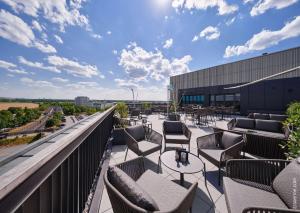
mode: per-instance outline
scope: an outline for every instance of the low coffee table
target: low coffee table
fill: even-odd
[[[191,153],[188,153],[188,161],[187,163],[183,163],[175,160],[175,157],[176,151],[174,150],[170,151],[167,151],[161,154],[160,157],[160,162],[164,164],[167,167],[172,170],[180,173],[180,185],[184,186],[184,174],[193,174],[202,171],[205,179],[205,185],[206,183],[206,169],[205,164],[200,158],[195,155]]]

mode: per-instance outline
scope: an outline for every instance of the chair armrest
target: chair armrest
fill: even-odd
[[[136,181],[145,171],[144,161],[143,157],[139,157],[134,159],[126,161],[116,165],[116,166],[122,170],[134,180]]]
[[[184,124],[183,125],[183,133],[189,140],[189,142],[191,138],[191,134],[192,134],[188,127]]]
[[[239,142],[236,144],[228,148],[223,151],[220,158],[220,162],[224,162],[231,159],[235,159],[240,158],[240,154],[244,145],[244,140],[240,141],[242,142]]]
[[[130,149],[137,154],[140,155],[140,153],[141,153],[139,149],[138,142],[125,130],[124,129],[125,135],[124,133],[124,138],[129,149]]]
[[[236,121],[236,119],[234,118],[228,122],[227,125],[228,130],[232,130],[234,128]]]
[[[228,160],[226,163],[226,176],[232,178],[255,182],[261,184],[268,185],[266,186],[271,186],[272,183],[275,177],[288,165],[290,161],[285,160],[271,159],[245,159],[241,160]]]
[[[264,212],[281,213],[300,213],[300,210],[288,209],[283,209],[273,208],[257,207],[247,207],[249,208],[245,208],[242,213],[251,213]]]
[[[163,136],[159,133],[155,131],[150,129],[151,128],[145,127],[147,136],[146,138],[151,142],[159,145],[162,145],[162,142]]]
[[[223,133],[221,132],[216,132],[211,134],[199,137],[195,140],[197,140],[197,147],[198,149],[207,148],[216,148],[219,144],[219,140],[221,137]]]

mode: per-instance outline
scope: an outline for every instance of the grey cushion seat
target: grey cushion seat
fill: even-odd
[[[253,187],[240,183],[228,177],[224,177],[223,180],[224,191],[228,208],[230,211],[230,213],[242,213],[245,208],[250,207],[263,207],[276,208],[287,209],[287,207],[283,201],[279,197],[277,194],[267,191]]]
[[[161,149],[161,146],[157,144],[153,143],[152,142],[143,140],[143,141],[138,142],[138,144],[139,150],[143,153],[141,154],[145,156]]]
[[[179,204],[187,194],[187,190],[179,185],[159,175],[150,170],[147,170],[146,172],[142,174],[140,178],[137,180],[137,184],[145,191],[148,193],[158,206],[159,210],[163,212],[168,212],[166,211],[170,210]]]
[[[265,136],[268,137],[283,139],[287,138],[286,137],[285,134],[281,133],[271,132],[259,130],[250,130],[250,131],[247,129],[241,128],[237,128],[237,127],[232,130],[242,133],[247,133],[247,132],[252,134]]]
[[[220,148],[216,148],[216,147],[213,149],[200,149],[198,150],[199,154],[208,160],[212,163],[217,166],[219,165],[220,161],[221,154],[224,150]]]
[[[168,140],[172,140],[172,143],[180,143],[178,144],[186,143],[188,144],[189,143],[189,139],[184,135],[180,134],[165,134],[165,138]]]

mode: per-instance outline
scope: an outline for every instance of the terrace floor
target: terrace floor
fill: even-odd
[[[207,188],[205,185],[204,177],[202,173],[188,174],[184,174],[185,181],[193,183],[194,182],[198,182],[198,190],[197,190],[193,205],[193,212],[199,213],[206,212],[226,213],[227,209],[223,193],[222,182],[220,187],[218,184],[218,168],[212,164],[202,157],[201,159],[206,163]],[[196,138],[213,132],[212,128],[205,126],[198,126],[194,125],[192,121],[188,120],[187,119],[186,124],[192,132],[191,143],[191,153],[197,154]],[[113,146],[111,155],[110,160],[110,165],[118,164],[124,161],[126,146],[122,145],[120,146]],[[105,188],[104,190],[101,203],[100,213],[111,213],[113,212],[109,198]],[[148,117],[148,121],[152,122],[153,129],[162,134],[162,122],[165,121],[158,116],[160,115],[151,115]],[[162,170],[160,174],[166,178],[172,180],[179,180],[180,174],[167,168],[162,164]],[[146,157],[148,159],[153,162],[146,165],[147,169],[150,169],[157,172],[157,164],[159,155],[159,151]],[[228,121],[224,120],[222,121],[217,121],[216,126],[222,128],[227,128],[226,125]],[[137,155],[129,150],[128,153],[127,160],[132,159],[137,157]],[[177,147],[169,144],[168,143],[167,150],[169,146]],[[182,145],[177,145],[180,147]]]

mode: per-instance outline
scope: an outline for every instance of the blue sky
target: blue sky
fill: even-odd
[[[33,0],[0,0],[0,97],[51,98],[73,98],[79,95],[85,95],[95,99],[131,99],[130,87],[135,89],[139,100],[166,100],[169,76],[179,74],[255,56],[260,55],[265,52],[272,52],[299,46],[300,42],[300,4],[298,0],[246,0],[242,1],[222,0],[114,0],[107,1],[91,0],[69,0],[65,1]]]

